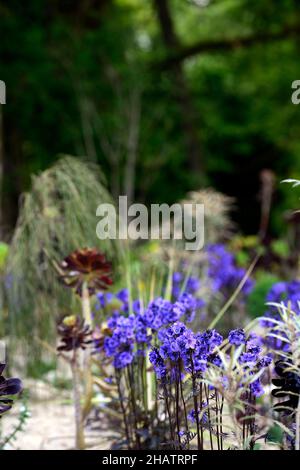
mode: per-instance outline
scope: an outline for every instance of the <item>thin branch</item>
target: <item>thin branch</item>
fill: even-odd
[[[202,40],[190,46],[183,46],[177,49],[177,51],[167,57],[159,63],[159,68],[169,68],[189,58],[202,53],[216,53],[224,51],[230,51],[242,48],[250,47],[268,42],[278,41],[290,38],[300,38],[300,25],[295,25],[293,26],[288,26],[279,31],[266,31],[248,36],[244,37],[229,38],[225,38],[217,40]]]

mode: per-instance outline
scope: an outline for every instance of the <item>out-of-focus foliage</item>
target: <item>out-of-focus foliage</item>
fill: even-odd
[[[3,269],[4,269],[6,261],[8,255],[9,249],[8,245],[2,242],[0,242],[0,274]]]
[[[46,6],[38,0],[27,2],[13,0],[0,3],[2,40],[0,46],[0,75],[7,85],[7,104],[4,110],[4,142],[7,160],[4,166],[4,206],[7,210],[7,223],[13,224],[16,218],[17,198],[21,192],[29,187],[31,173],[48,167],[57,153],[84,154],[102,165],[115,195],[127,192],[130,173],[138,200],[171,202],[181,199],[190,189],[198,189],[203,176],[188,169],[184,133],[180,124],[182,111],[176,97],[173,72],[158,65],[169,53],[163,42],[153,3],[145,0],[125,0],[85,2],[52,2]],[[219,190],[240,200],[235,217],[245,231],[254,233],[258,227],[259,207],[259,171],[264,168],[273,168],[279,179],[299,176],[299,108],[291,104],[291,83],[299,77],[299,39],[288,36],[283,40],[262,42],[250,47],[239,47],[239,40],[231,50],[211,48],[187,59],[182,65],[196,116],[197,133],[201,144],[201,157],[207,181]],[[195,0],[168,0],[176,32],[182,48],[200,41],[221,41],[229,39],[276,32],[299,24],[299,9],[296,0],[283,0],[279,3],[269,0],[213,0],[202,2]],[[271,227],[277,233],[283,231],[282,207],[295,207],[297,196],[282,185],[276,195]]]
[[[187,196],[181,203],[184,204],[193,204],[193,212],[195,212],[195,208],[197,204],[202,204],[204,208],[204,220],[205,242],[211,244],[223,241],[229,238],[233,228],[231,219],[234,205],[234,199],[229,197],[210,188],[208,189],[190,192]]]
[[[266,273],[260,273],[252,291],[249,295],[247,302],[247,311],[249,312],[250,316],[255,318],[259,317],[263,315],[266,309],[266,298],[269,291],[272,286],[281,280],[278,277],[274,275]]]

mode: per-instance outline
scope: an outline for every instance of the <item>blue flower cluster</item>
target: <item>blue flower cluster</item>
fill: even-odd
[[[181,362],[185,371],[191,373],[195,372],[200,373],[205,371],[209,362],[215,362],[217,357],[214,352],[216,346],[220,346],[224,338],[215,330],[209,330],[203,333],[194,333],[181,322],[176,322],[166,329],[162,330],[157,334],[161,342],[161,346],[152,350],[149,355],[150,361],[153,365],[158,378],[166,377],[168,370],[169,362]]]
[[[149,355],[149,359],[153,366],[158,379],[171,381],[174,376],[174,364],[176,364],[186,372],[194,374],[198,377],[202,375],[209,367],[216,366],[220,368],[220,375],[222,375],[223,364],[216,350],[223,342],[223,337],[215,330],[208,330],[202,333],[194,333],[190,330],[181,322],[175,322],[172,326],[159,332],[158,336],[161,342],[160,347],[156,347],[152,349]],[[244,370],[252,375],[269,365],[273,361],[270,355],[262,355],[261,339],[254,334],[250,335],[247,339],[244,331],[240,329],[231,331],[228,338],[230,345],[237,346],[244,344],[244,349],[238,359]],[[257,397],[263,393],[263,388],[259,379],[257,379],[251,383],[249,387],[252,394]],[[224,384],[228,383],[224,375],[223,380]]]
[[[190,276],[186,279],[185,280],[185,275],[181,272],[174,272],[172,278],[172,294],[174,298],[178,298],[182,289],[183,284],[185,283],[185,291],[191,294],[196,294],[198,290],[199,292],[200,286],[200,281],[197,277],[191,276]]]
[[[174,300],[178,299],[182,301],[183,296],[190,296],[193,300],[194,305],[194,309],[203,314],[202,309],[205,307],[206,303],[203,298],[199,298],[198,295],[200,288],[201,284],[199,279],[194,276],[190,276],[185,280],[185,275],[181,272],[174,272],[172,280],[172,297]],[[184,294],[181,293],[184,286]]]
[[[209,423],[208,414],[207,410],[203,412],[203,408],[207,407],[207,403],[203,403],[202,406],[202,411],[199,407],[198,410],[198,420],[200,424],[204,425]],[[196,410],[194,409],[192,409],[188,414],[187,416],[188,420],[192,422],[192,423],[196,423]]]
[[[223,244],[210,244],[206,249],[208,257],[208,269],[207,273],[214,291],[220,291],[225,292],[228,290],[234,290],[238,285],[246,274],[246,270],[237,266],[233,254],[229,252]],[[243,286],[242,291],[243,295],[248,295],[252,290],[254,283],[252,279],[248,278]]]
[[[246,337],[245,333],[243,329],[237,329],[230,331],[230,332],[228,336],[229,343],[233,345],[238,346],[246,343]]]
[[[108,357],[113,357],[113,366],[118,369],[125,367],[132,363],[134,357],[135,337],[135,316],[131,315],[127,318],[120,315],[115,315],[109,319],[107,324],[109,329],[113,332],[112,335],[105,338],[103,347],[105,352]]]
[[[241,344],[245,344],[244,352],[241,353],[238,359],[239,363],[242,364],[245,371],[253,375],[270,365],[272,361],[272,357],[270,354],[262,355],[262,346],[261,348],[262,340],[258,335],[251,333],[247,339],[243,340]],[[252,382],[249,387],[251,392],[253,396],[258,397],[265,393],[259,377],[257,379]],[[244,334],[243,330],[241,330]],[[230,338],[230,332],[229,335]]]
[[[173,299],[178,299],[184,287],[185,292],[193,295],[196,300],[196,307],[202,318],[207,314],[205,307],[207,302],[202,298],[198,297],[201,292],[201,287],[207,288],[214,293],[221,292],[225,296],[230,295],[237,287],[246,274],[246,270],[237,266],[234,255],[222,244],[210,244],[205,248],[206,260],[206,265],[200,262],[200,268],[206,266],[206,280],[202,282],[199,278],[192,275],[187,277],[181,272],[176,272],[173,274],[172,295]],[[255,282],[249,277],[245,282],[241,290],[241,301],[245,300],[252,290]],[[185,266],[182,266],[184,272]]]

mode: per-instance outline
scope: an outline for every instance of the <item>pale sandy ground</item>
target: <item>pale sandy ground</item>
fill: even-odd
[[[15,441],[9,445],[8,449],[25,450],[68,450],[74,448],[74,421],[73,416],[74,412],[71,404],[66,404],[70,401],[70,396],[69,392],[60,392],[42,383],[35,382],[26,384],[31,393],[28,405],[30,416],[27,420],[23,430],[17,434]],[[86,439],[88,448],[95,449],[109,449],[111,445],[111,434],[108,430],[102,429],[95,431],[87,428],[86,433]],[[2,424],[5,435],[10,432],[17,423],[18,411],[21,403],[16,403],[11,412],[5,415],[2,420]]]

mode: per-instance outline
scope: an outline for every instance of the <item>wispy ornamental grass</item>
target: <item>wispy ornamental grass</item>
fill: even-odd
[[[10,250],[6,278],[6,283],[9,305],[10,331],[32,341],[33,335],[50,339],[54,338],[55,326],[52,316],[63,312],[70,313],[75,297],[60,285],[52,263],[63,258],[78,247],[97,247],[100,243],[96,235],[96,209],[99,204],[112,202],[99,167],[77,158],[66,156],[58,160],[54,166],[33,178],[31,191],[23,195],[21,202],[20,213]],[[112,239],[101,242],[101,250],[112,259],[117,259],[119,250],[118,246]]]

